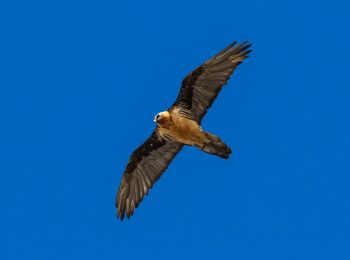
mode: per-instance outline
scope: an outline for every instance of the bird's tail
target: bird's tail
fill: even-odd
[[[206,136],[209,141],[201,150],[207,153],[211,154],[216,155],[224,159],[228,159],[230,154],[232,153],[232,152],[231,148],[222,141],[221,140],[220,138],[214,135],[209,133],[205,133]]]

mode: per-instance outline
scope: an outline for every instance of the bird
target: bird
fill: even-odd
[[[117,217],[123,220],[125,216],[129,218],[133,215],[135,210],[154,184],[166,170],[174,158],[185,145],[195,147],[206,153],[214,155],[224,159],[228,159],[232,151],[230,147],[214,134],[204,131],[201,126],[201,122],[204,117],[218,95],[222,88],[227,83],[237,66],[245,60],[250,52],[251,44],[245,41],[239,44],[235,41],[191,72],[182,80],[180,91],[174,103],[168,110],[158,113],[154,118],[156,127],[148,139],[131,154],[121,180],[117,193],[116,201]]]

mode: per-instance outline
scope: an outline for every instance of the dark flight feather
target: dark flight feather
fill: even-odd
[[[165,140],[158,135],[157,128],[146,141],[146,142],[136,149],[132,154],[128,162],[128,164],[125,170],[118,190],[116,202],[117,211],[117,215],[122,220],[125,215],[129,218],[142,200],[145,195],[147,195],[148,191],[159,178],[163,172],[167,169],[170,163],[183,146],[180,142]]]
[[[235,69],[242,61],[248,57],[248,53],[252,51],[247,49],[252,45],[246,42],[236,45],[236,41],[217,54],[203,64],[198,67],[183,79],[179,94],[171,109],[178,107],[191,111],[191,115],[193,119],[200,123],[202,119],[218,95],[222,88],[227,82]]]

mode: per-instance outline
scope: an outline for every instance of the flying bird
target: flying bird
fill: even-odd
[[[203,151],[220,157],[224,159],[228,159],[231,152],[231,148],[215,135],[205,131],[201,127],[201,122],[203,118],[223,87],[228,81],[234,70],[242,61],[248,57],[249,47],[252,45],[245,42],[238,44],[234,42],[190,73],[183,79],[180,91],[174,104],[166,111],[158,113],[153,119],[156,124],[156,128],[148,139],[132,153],[125,170],[118,190],[116,201],[117,215],[122,221],[125,216],[128,218],[133,215],[135,209],[162,174],[168,167],[171,162],[184,145],[194,146]]]

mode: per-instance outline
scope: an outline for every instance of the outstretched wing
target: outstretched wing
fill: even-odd
[[[142,200],[145,195],[147,195],[148,191],[168,167],[170,163],[183,146],[180,142],[165,140],[159,135],[157,130],[157,128],[146,141],[146,142],[136,149],[132,154],[125,170],[119,187],[116,200],[117,216],[123,219],[125,214],[129,218]]]
[[[242,61],[248,57],[248,53],[252,50],[247,50],[251,45],[246,42],[236,45],[236,42],[234,42],[219,53],[194,70],[183,79],[179,95],[176,100],[171,109],[177,107],[179,107],[189,111],[191,117],[195,120],[200,123],[207,111],[209,109],[222,88],[227,82],[235,69]]]

